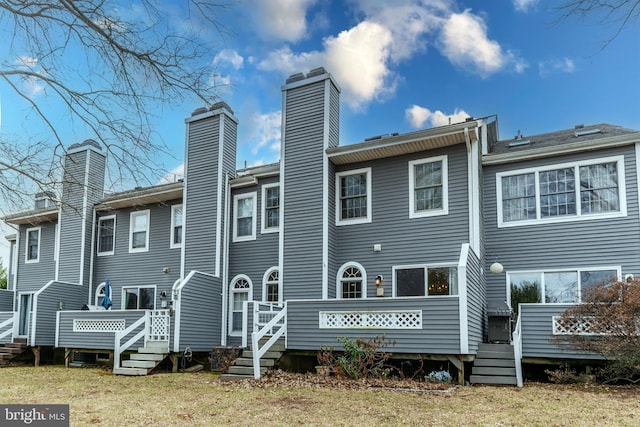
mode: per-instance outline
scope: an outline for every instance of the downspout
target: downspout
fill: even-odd
[[[91,305],[92,300],[91,295],[92,297],[93,282],[94,266],[95,250],[96,246],[95,242],[96,226],[96,222],[97,218],[95,208],[93,208],[92,221],[92,227],[91,248],[90,267],[89,278],[88,287],[89,285],[88,294],[88,300],[87,305]],[[58,228],[60,232],[60,227],[58,227]]]
[[[224,252],[223,257],[222,284],[221,282],[222,291],[221,342],[222,347],[227,345],[228,315],[228,281],[229,259],[228,253],[229,251],[229,228],[230,224],[229,220],[230,198],[230,183],[229,172],[225,172],[225,209],[223,233],[224,239],[223,250]]]

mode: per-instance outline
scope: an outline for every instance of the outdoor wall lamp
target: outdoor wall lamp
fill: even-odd
[[[64,302],[61,300],[59,300],[58,305],[58,311],[64,311]]]
[[[379,297],[385,296],[384,295],[384,287],[382,286],[383,280],[383,276],[381,275],[377,275],[375,278],[376,291],[376,295]]]
[[[499,274],[503,272],[503,265],[496,261],[492,264],[491,264],[489,269],[491,273],[495,274]]]

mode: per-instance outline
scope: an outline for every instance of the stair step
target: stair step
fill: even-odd
[[[480,343],[479,346],[478,350],[481,351],[513,351],[513,346],[510,344],[504,344],[484,343]]]
[[[251,358],[242,357],[235,360],[234,363],[235,366],[253,366],[253,359]],[[276,364],[275,363],[274,359],[266,359],[262,358],[264,359],[260,359],[260,366],[267,367],[272,367]]]
[[[264,359],[272,359],[276,360],[280,358],[282,356],[282,352],[274,351],[268,351],[261,357]],[[252,359],[253,357],[253,351],[249,350],[245,350],[242,354],[242,357]]]
[[[166,357],[165,354],[147,353],[135,353],[130,355],[130,360],[148,361],[152,361],[161,362]]]
[[[13,338],[13,343],[18,343],[22,344],[27,345],[27,338]]]
[[[472,369],[472,375],[498,376],[515,376],[516,372],[515,368],[503,367],[480,367],[474,365]]]
[[[470,375],[470,382],[473,384],[478,384],[501,385],[517,385],[517,380],[515,376],[492,376],[474,375]]]
[[[137,350],[138,353],[151,354],[166,354],[169,352],[168,348],[152,347],[138,347]]]
[[[510,352],[500,351],[486,351],[478,351],[476,358],[483,359],[514,359],[514,354],[512,349]]]
[[[145,346],[145,347],[150,348],[167,348],[167,350],[169,346],[169,342],[165,340],[152,340],[147,342]]]
[[[15,355],[14,354],[6,353],[0,353],[0,360],[8,360],[13,359]]]
[[[515,368],[515,360],[511,358],[512,359],[484,359],[476,358],[473,363],[473,367],[498,367]]]
[[[229,367],[228,372],[230,374],[234,374],[245,375],[253,377],[254,373],[253,367],[251,366],[237,366],[233,365]],[[267,367],[261,367],[260,369],[260,373],[263,374],[267,371]]]
[[[16,348],[25,349],[29,347],[26,344],[22,343],[6,343],[5,342],[4,347],[12,348]]]
[[[148,374],[148,369],[132,368],[122,367],[118,368],[114,367],[113,372],[114,374],[118,375],[139,376],[143,376]]]
[[[134,360],[124,360],[126,361],[122,361],[122,367],[133,368],[146,368],[151,369],[156,367],[158,362],[154,361]]]
[[[9,354],[19,354],[23,352],[23,349],[19,348],[5,347],[0,347],[0,353]]]

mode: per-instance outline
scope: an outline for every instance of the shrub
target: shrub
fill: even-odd
[[[392,354],[383,350],[390,345],[395,345],[395,342],[390,342],[385,340],[385,336],[379,337],[377,336],[368,340],[340,337],[337,339],[344,348],[344,352],[336,357],[335,362],[338,369],[335,370],[336,375],[342,374],[349,378],[356,379],[367,377],[379,378],[386,377],[392,369],[386,365]]]
[[[628,282],[615,282],[607,285],[603,284],[594,286],[583,292],[583,303],[567,309],[560,317],[561,321],[578,325],[582,327],[581,334],[555,336],[554,340],[560,345],[583,352],[590,352],[600,355],[608,362],[606,366],[598,372],[599,379],[605,382],[618,382],[622,381],[635,382],[640,381],[640,283],[636,280]]]

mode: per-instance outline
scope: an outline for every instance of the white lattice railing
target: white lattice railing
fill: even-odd
[[[159,341],[169,341],[170,335],[170,316],[168,310],[152,310],[150,314],[150,324],[148,327],[148,333],[145,338],[145,343],[150,340]]]
[[[552,316],[552,327],[553,335],[606,335],[610,332],[603,328],[603,324],[594,317],[569,318],[562,316]]]
[[[319,328],[324,329],[422,329],[422,310],[407,310],[405,311],[324,311],[319,312]]]
[[[73,319],[73,332],[115,332],[124,330],[126,326],[126,319]]]

